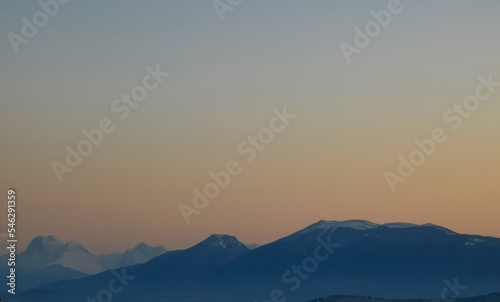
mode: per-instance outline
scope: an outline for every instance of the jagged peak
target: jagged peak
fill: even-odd
[[[45,237],[43,236],[38,236],[33,239],[29,244],[26,250],[28,252],[32,250],[41,249],[45,250],[48,249],[60,248],[64,247],[65,244],[52,235],[50,235]]]
[[[138,244],[135,248],[151,248],[153,247],[144,242],[142,242]]]
[[[81,244],[70,241],[71,242],[69,242],[65,244],[65,248],[67,251],[80,250],[84,251],[85,252],[90,254],[90,252],[84,247]]]
[[[31,243],[36,242],[42,242],[47,243],[51,242],[58,243],[62,245],[63,243],[58,239],[54,236],[53,235],[49,235],[47,236],[38,236],[34,238],[31,242]]]
[[[163,252],[166,252],[167,250],[166,248],[160,245],[161,246],[150,246],[149,244],[142,242],[132,248],[127,249],[126,252],[134,252],[138,251],[142,252],[151,251],[157,251],[159,250]]]

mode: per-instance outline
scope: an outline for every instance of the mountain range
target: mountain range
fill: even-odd
[[[122,254],[114,253],[116,254],[95,255],[91,253],[80,244],[72,242],[62,242],[53,236],[38,236],[32,240],[24,252],[17,255],[17,266],[16,271],[21,282],[18,283],[18,290],[25,290],[61,280],[65,280],[78,279],[112,269],[143,263],[165,252],[165,248],[160,246],[156,247],[152,247],[144,243],[141,243],[132,249],[128,249]],[[8,255],[2,255],[0,258],[0,269],[3,271],[8,271],[7,264]]]
[[[343,221],[320,221],[274,242],[250,250],[235,237],[227,235],[213,235],[192,247],[184,250],[168,251],[144,263],[104,272],[76,280],[65,280],[45,285],[16,295],[22,302],[37,301],[82,301],[109,294],[117,301],[129,302],[170,301],[174,302],[189,301],[218,302],[258,301],[301,302],[333,295],[349,295],[395,299],[438,299],[454,297],[471,297],[500,291],[500,238],[460,234],[443,227],[431,224],[419,225],[404,223],[377,224],[361,220]],[[121,284],[118,290],[108,289],[109,284]]]

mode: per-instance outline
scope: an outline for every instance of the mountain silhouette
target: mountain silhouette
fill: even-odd
[[[500,291],[500,238],[459,234],[443,227],[431,224],[419,225],[404,223],[395,223],[380,225],[360,220],[345,221],[320,221],[290,235],[269,244],[250,250],[233,236],[225,235],[213,235],[189,249],[167,252],[143,264],[131,266],[119,272],[134,277],[117,297],[117,301],[217,301],[260,301],[269,300],[272,293],[279,293],[289,301],[305,301],[333,295],[350,295],[380,297],[396,299],[411,298],[429,299],[440,298],[444,285],[442,280],[455,280],[467,288],[461,294],[463,298]],[[21,294],[22,301],[66,301],[84,299],[102,289],[116,273],[108,271],[78,280],[57,282]]]

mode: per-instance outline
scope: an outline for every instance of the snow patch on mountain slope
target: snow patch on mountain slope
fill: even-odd
[[[418,225],[410,223],[388,223],[383,225],[384,226],[391,228],[403,228],[418,227]]]
[[[47,264],[48,265],[57,264],[88,274],[95,274],[106,270],[106,268],[102,266],[97,257],[91,254],[84,248],[79,244],[71,242],[66,244],[66,248],[61,258],[54,262]]]

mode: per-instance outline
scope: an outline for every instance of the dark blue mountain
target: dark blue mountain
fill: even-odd
[[[444,288],[455,282],[459,285],[459,296],[468,297],[500,291],[500,239],[496,238],[458,234],[445,228],[429,224],[423,226],[401,223],[378,225],[366,221],[353,220],[344,222],[330,221],[321,221],[291,235],[251,251],[234,237],[226,235],[213,235],[190,249],[168,252],[155,258],[146,263],[129,267],[119,272],[133,277],[121,292],[114,294],[113,300],[126,302],[131,301],[219,301],[265,301],[274,296],[276,301],[305,301],[333,295],[350,295],[379,297],[399,299],[408,298],[440,298]],[[109,271],[78,280],[53,283],[17,296],[23,301],[77,301],[96,296],[99,291],[106,288],[116,273]],[[449,289],[447,298],[454,294]]]

